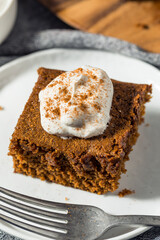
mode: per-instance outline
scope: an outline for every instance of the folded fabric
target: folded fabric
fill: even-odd
[[[0,46],[0,65],[1,65],[17,57],[25,55],[36,51],[53,48],[64,48],[85,49],[90,49],[103,50],[118,53],[145,61],[160,68],[160,54],[147,52],[135,45],[122,40],[97,34],[85,33],[80,31],[74,30],[43,30],[41,31],[24,33],[19,35],[11,41],[7,41]]]

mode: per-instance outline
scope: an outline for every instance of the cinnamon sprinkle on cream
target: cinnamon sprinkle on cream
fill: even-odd
[[[84,112],[86,111],[88,107],[86,107],[88,106],[83,103],[84,102],[80,102],[79,105],[79,109]]]
[[[40,104],[41,118],[41,122],[42,126],[48,133],[52,134],[56,134],[62,137],[70,137],[74,136],[82,138],[87,138],[98,135],[103,134],[104,130],[105,130],[110,119],[110,110],[112,101],[113,93],[113,86],[111,81],[105,71],[101,69],[88,66],[84,66],[73,71],[64,73],[55,78],[48,86],[39,93]]]
[[[70,101],[71,97],[71,95],[69,95],[65,96],[62,100],[63,101],[66,103]]]
[[[60,108],[58,107],[54,109],[53,108],[51,112],[55,115],[58,116],[60,116]]]
[[[101,107],[99,103],[94,103],[93,106],[98,112],[101,110]]]

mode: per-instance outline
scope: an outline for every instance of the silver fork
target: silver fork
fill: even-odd
[[[101,236],[104,232],[113,227],[120,225],[141,225],[156,226],[160,226],[160,216],[140,216],[136,215],[128,216],[116,216],[110,215],[98,208],[93,206],[81,205],[69,204],[57,203],[38,199],[20,194],[0,187],[0,200],[3,204],[0,205],[1,212],[0,215],[1,220],[9,223],[26,230],[46,237],[58,240],[91,240],[96,239]],[[21,219],[22,220],[17,220],[17,217]],[[9,213],[9,215],[5,213]]]

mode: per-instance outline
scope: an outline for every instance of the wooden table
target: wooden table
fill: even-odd
[[[61,19],[65,22],[74,27],[87,32],[105,34],[103,35],[111,36],[128,41],[134,43],[143,48],[149,51],[156,52],[160,53],[160,0],[138,0],[140,1],[132,0],[38,0],[42,3],[47,7]]]

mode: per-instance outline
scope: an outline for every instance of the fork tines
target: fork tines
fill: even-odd
[[[0,187],[0,200],[3,204],[2,203],[0,207],[2,211],[0,214],[0,218],[4,221],[26,230],[40,235],[54,239],[64,240],[69,226],[68,223],[68,215],[67,204],[56,203],[48,201],[38,199],[27,196],[17,193],[11,191]]]

